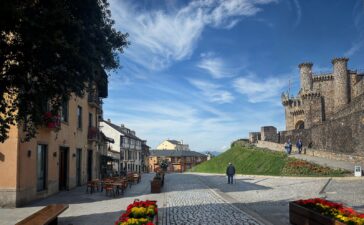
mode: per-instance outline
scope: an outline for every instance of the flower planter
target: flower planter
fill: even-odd
[[[118,220],[113,224],[116,225],[157,225],[158,223],[158,207],[156,203],[156,201],[148,201],[150,200],[143,201],[139,201],[137,198],[133,203],[128,206],[125,213],[122,213],[122,214]]]
[[[346,224],[326,216],[320,214],[310,209],[304,207],[294,202],[289,202],[289,215],[290,223],[294,225],[344,225]]]
[[[151,181],[151,193],[160,193],[161,191],[162,181],[159,179],[153,179],[153,181]]]

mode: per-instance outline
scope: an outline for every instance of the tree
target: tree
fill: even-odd
[[[44,101],[50,101],[52,113],[57,113],[62,102],[68,100],[71,93],[82,96],[90,83],[96,83],[101,91],[100,97],[107,97],[107,76],[105,70],[115,69],[119,67],[118,54],[123,52],[124,48],[128,46],[127,35],[115,30],[107,0],[3,0],[0,4],[0,94],[1,98],[0,107],[0,142],[4,142],[8,137],[10,125],[21,124],[25,132],[27,140],[35,136],[37,128],[42,125],[43,115],[47,110],[44,106]]]

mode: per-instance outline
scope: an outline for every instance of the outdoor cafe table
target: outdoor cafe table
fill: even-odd
[[[119,190],[121,190],[123,194],[123,187],[122,189],[123,183],[121,182],[114,182],[110,184],[116,189],[116,193],[120,194]]]

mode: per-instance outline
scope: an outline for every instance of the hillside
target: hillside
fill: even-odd
[[[343,176],[349,172],[347,171],[331,169],[327,167],[323,167],[306,161],[289,158],[284,152],[275,152],[240,143],[235,145],[227,151],[212,159],[196,166],[197,167],[192,168],[192,172],[223,173],[224,173],[229,162],[233,163],[236,169],[237,174],[271,175],[282,176],[280,175],[291,176]]]

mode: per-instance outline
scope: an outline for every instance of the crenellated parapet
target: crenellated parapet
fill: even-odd
[[[298,97],[290,97],[289,98],[288,93],[283,92],[281,96],[281,100],[283,105],[285,106],[292,107],[300,106],[301,104],[301,99]]]
[[[337,57],[333,58],[331,62],[333,63],[331,64],[336,64],[338,62],[343,62],[347,63],[349,60],[349,58],[343,57]]]
[[[301,63],[297,66],[301,69],[303,67],[307,67],[311,68],[313,65],[313,63],[311,62],[305,62]]]
[[[290,115],[294,116],[303,115],[304,114],[304,110],[302,109],[298,109],[296,110],[290,111]]]
[[[325,81],[334,80],[334,76],[331,74],[326,74],[324,75],[314,76],[313,78],[313,82],[318,82]]]
[[[311,92],[306,92],[301,94],[301,99],[304,100],[309,100],[319,98],[321,97],[321,93],[319,92],[313,91],[309,91]]]

